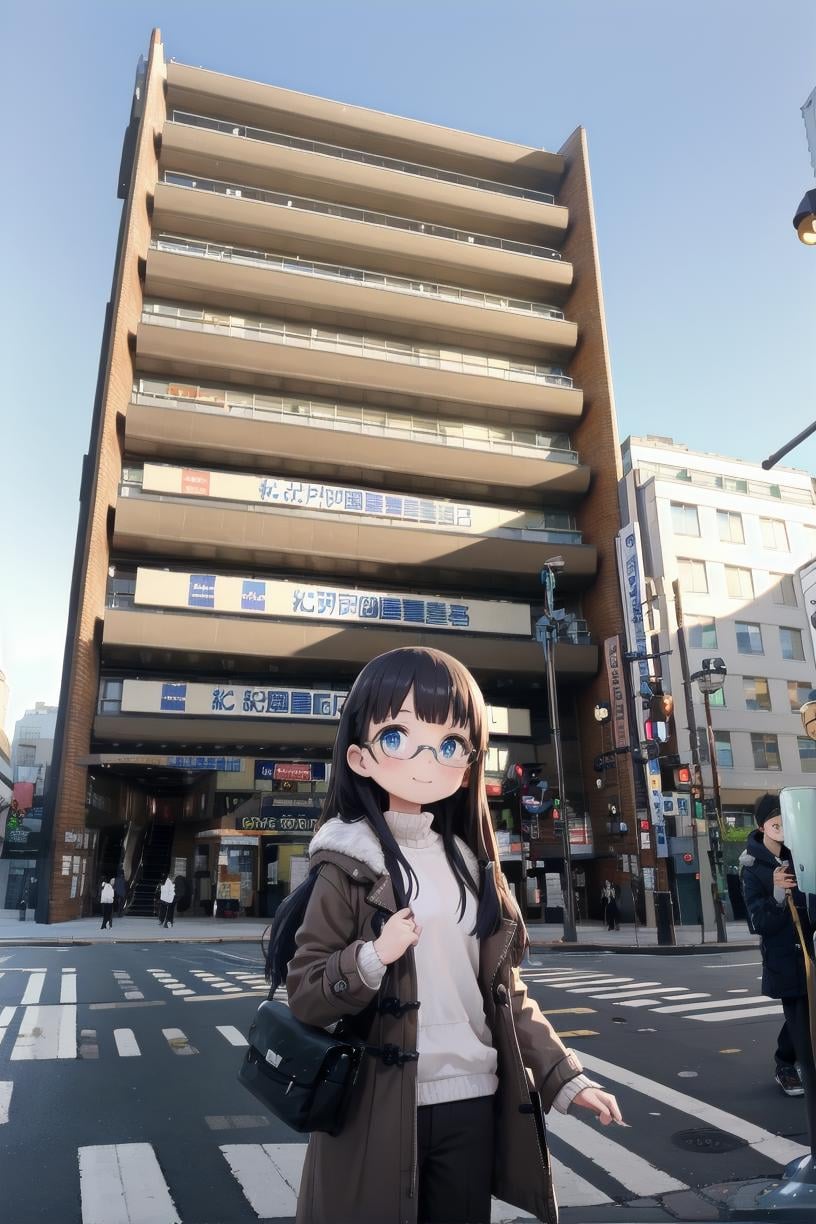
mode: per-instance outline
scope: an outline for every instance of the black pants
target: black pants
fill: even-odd
[[[778,1035],[775,1059],[777,1065],[792,1066],[796,1063],[796,1054],[789,1033],[787,1021],[785,1021]]]
[[[175,905],[175,899],[174,901],[165,903],[164,919],[163,926],[173,925]]]
[[[105,929],[106,925],[112,927],[112,917],[113,903],[102,903],[101,907],[102,909],[102,916],[103,920],[101,929]]]
[[[489,1224],[491,1213],[491,1191],[494,1145],[494,1096],[476,1098],[420,1107],[417,1112],[418,1140],[418,1185],[419,1189],[418,1224]]]
[[[810,1033],[808,1001],[806,996],[782,999],[785,1019],[801,1073],[811,1147],[816,1147],[816,1071]]]

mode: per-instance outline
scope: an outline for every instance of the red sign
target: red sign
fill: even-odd
[[[312,772],[310,763],[276,763],[274,767],[274,780],[297,781],[310,781],[312,776]]]
[[[17,782],[13,784],[12,797],[12,805],[16,805],[16,810],[26,811],[32,808],[34,799],[34,784],[30,782]]]
[[[182,493],[195,495],[208,496],[210,492],[210,473],[207,471],[183,468],[182,471]]]
[[[492,782],[488,781],[485,785],[486,793],[487,797],[501,797],[502,791],[502,782]]]
[[[694,858],[693,854],[689,853],[684,853],[682,857],[684,862],[688,864],[692,863]]]

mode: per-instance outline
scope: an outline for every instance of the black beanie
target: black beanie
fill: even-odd
[[[756,825],[761,828],[768,819],[780,813],[780,804],[778,795],[766,793],[756,801],[754,809],[754,814]]]

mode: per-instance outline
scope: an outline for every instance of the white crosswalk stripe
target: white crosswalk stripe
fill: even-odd
[[[78,1152],[82,1224],[182,1224],[152,1146],[146,1143],[79,1147]]]
[[[124,1057],[131,1057],[140,1056],[141,1052],[134,1034],[131,1029],[122,1028],[120,1029],[114,1029],[114,1038],[118,1055]]]
[[[756,1017],[778,1015],[783,1014],[783,1008],[781,1003],[773,1003],[769,1001],[766,1005],[753,1008],[748,1008],[740,1010],[726,1010],[691,1016],[693,1020],[705,1022],[730,1022],[748,1017]]]
[[[657,1168],[641,1157],[614,1140],[575,1117],[551,1111],[547,1119],[547,1127],[550,1132],[567,1143],[613,1177],[630,1192],[631,1197],[643,1197],[686,1189],[687,1185]]]
[[[10,1060],[76,1059],[77,1055],[76,1005],[53,1005],[49,1006],[29,1006],[25,1008],[16,1041],[11,1051]]]
[[[13,1088],[13,1082],[7,1081],[0,1081],[0,1125],[6,1124],[9,1120],[10,1106]]]

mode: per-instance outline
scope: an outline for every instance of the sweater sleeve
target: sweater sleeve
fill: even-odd
[[[567,1113],[575,1097],[586,1088],[601,1088],[601,1086],[587,1077],[583,1072],[565,1083],[553,1100],[552,1106],[557,1112]]]
[[[375,950],[373,940],[361,944],[357,953],[357,966],[360,977],[365,985],[373,989],[378,989],[386,972],[386,967]]]

